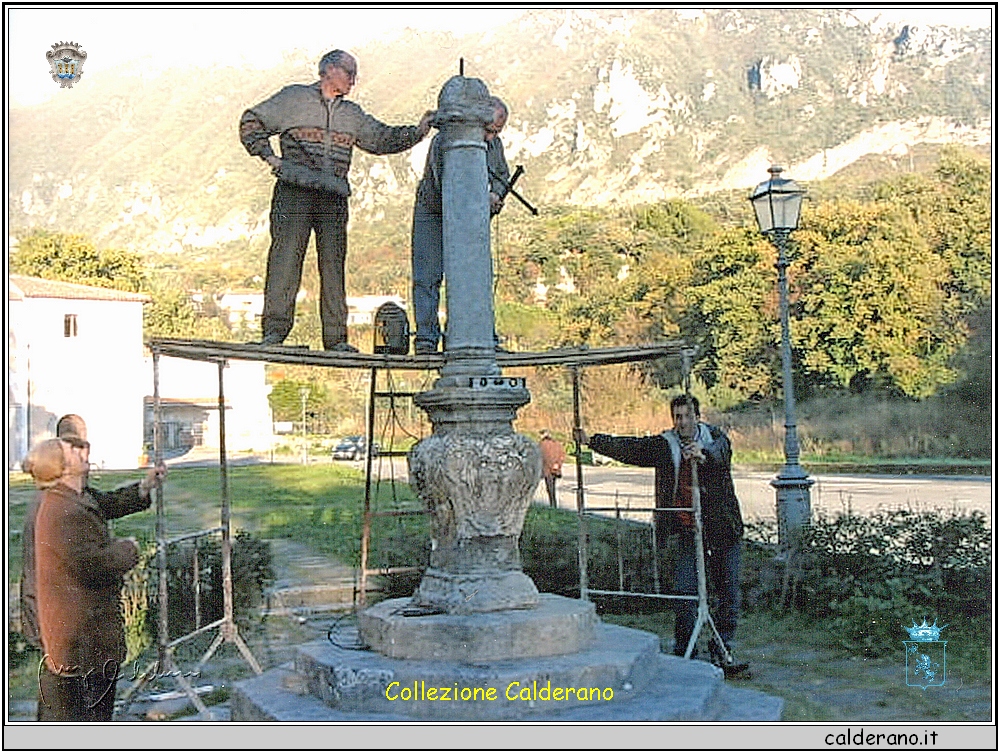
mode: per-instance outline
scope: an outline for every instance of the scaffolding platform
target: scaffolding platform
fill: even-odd
[[[203,340],[167,338],[153,338],[147,343],[151,350],[161,355],[193,360],[214,361],[230,359],[319,366],[338,368],[355,368],[401,370],[439,370],[445,365],[444,354],[422,355],[407,355],[352,353],[336,351],[313,350],[305,346],[286,345],[276,346]],[[686,346],[683,341],[677,340],[643,345],[591,348],[583,346],[562,348],[539,352],[497,352],[496,360],[499,367],[568,366],[590,366],[647,361],[665,357],[680,358]]]

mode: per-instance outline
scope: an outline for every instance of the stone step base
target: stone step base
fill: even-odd
[[[777,721],[781,717],[782,699],[725,684],[721,671],[708,663],[658,653],[656,636],[640,631],[601,624],[593,649],[566,656],[477,665],[395,660],[370,652],[345,651],[325,643],[300,646],[296,662],[236,684],[230,702],[233,721],[417,721],[440,720],[611,721],[615,720],[674,721],[733,720]],[[427,700],[427,688],[455,687],[496,688],[495,700],[445,701]],[[536,689],[545,687],[609,688],[613,694],[612,699],[546,701]],[[399,682],[389,694],[402,696],[402,687],[412,688],[416,678],[418,700],[388,700],[384,694],[389,683]],[[506,696],[526,689],[528,694],[511,701]],[[511,681],[520,683],[508,691]]]
[[[358,627],[366,643],[378,654],[395,659],[432,660],[437,668],[451,663],[480,665],[522,659],[548,657],[588,650],[594,643],[596,627],[599,623],[593,602],[545,593],[538,595],[537,607],[530,609],[518,609],[467,614],[435,614],[424,616],[405,616],[415,599],[399,598],[384,601],[360,613]],[[425,674],[415,679],[431,680]],[[421,672],[436,671],[429,667]]]
[[[327,610],[352,608],[354,604],[355,594],[353,581],[343,581],[335,584],[298,586],[276,589],[267,594],[266,609],[267,613],[292,613],[302,610]]]

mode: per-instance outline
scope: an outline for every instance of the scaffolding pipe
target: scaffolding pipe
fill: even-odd
[[[155,492],[157,555],[158,579],[158,649],[157,653],[159,666],[166,667],[168,659],[166,647],[169,642],[168,613],[167,550],[165,538],[165,520],[162,484],[157,484]],[[154,468],[162,462],[162,412],[159,375],[160,352],[153,350],[153,458]]]
[[[224,370],[227,363],[222,359],[218,363],[218,391],[220,482],[222,542],[223,610],[226,622],[222,631],[228,640],[228,631],[232,628],[233,607],[231,553],[230,508],[226,444],[225,398],[224,391]]]
[[[366,604],[369,548],[371,529],[371,488],[372,466],[372,449],[374,440],[375,422],[375,401],[377,381],[377,370],[373,367],[370,371],[370,384],[367,420],[367,434],[365,456],[366,469],[362,536],[360,558],[359,608],[364,608]]]
[[[580,573],[580,599],[587,599],[588,587],[588,577],[587,568],[588,564],[586,519],[583,513],[585,504],[583,484],[582,455],[582,446],[579,438],[582,431],[579,366],[571,366],[573,392],[574,429],[574,436],[576,463],[576,499],[579,518],[578,541],[578,557]]]

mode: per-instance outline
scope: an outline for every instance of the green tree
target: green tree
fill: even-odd
[[[709,388],[709,396],[714,406],[726,407],[745,399],[767,399],[775,395],[775,378],[780,364],[777,346],[779,334],[774,257],[774,249],[755,232],[744,228],[722,229],[708,240],[696,259],[687,298],[687,307],[682,320],[682,335],[699,349],[698,359],[694,366],[695,375]]]
[[[189,294],[181,289],[164,285],[151,293],[152,302],[144,307],[144,336],[151,337],[202,339],[208,340],[223,341],[231,339],[231,331],[216,317],[206,317],[199,314]]]
[[[289,421],[301,424],[303,408],[302,389],[306,390],[305,407],[308,427],[314,433],[322,433],[335,417],[335,408],[331,403],[329,391],[322,385],[315,382],[292,379],[281,379],[274,384],[268,398],[270,403],[275,421]]]
[[[912,218],[889,202],[846,202],[824,203],[811,212],[803,228],[796,236],[800,256],[795,266],[794,344],[800,353],[804,371],[845,387],[858,377],[886,382],[911,397],[922,398],[935,393],[938,388],[955,380],[956,373],[948,364],[967,336],[957,297],[948,295],[949,268],[944,258],[934,253]]]
[[[120,249],[97,249],[85,235],[36,230],[19,238],[16,250],[10,256],[11,272],[43,278],[134,292],[142,291],[146,279],[142,257],[137,254]]]
[[[946,286],[949,297],[958,296],[963,313],[971,312],[990,301],[991,288],[992,218],[992,172],[989,162],[957,147],[946,147],[942,152],[939,165],[932,176],[924,175],[907,176],[878,185],[874,192],[875,198],[905,208],[934,252],[947,264],[950,278]]]

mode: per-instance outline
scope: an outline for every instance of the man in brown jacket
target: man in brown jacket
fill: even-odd
[[[556,480],[562,476],[562,465],[566,458],[566,454],[562,445],[553,439],[548,431],[544,430],[541,435],[541,440],[539,444],[542,457],[542,474],[551,507],[557,507],[556,488]]]
[[[148,509],[152,502],[151,489],[166,477],[167,467],[161,462],[148,470],[145,478],[141,481],[106,492],[100,491],[90,486],[85,474],[83,494],[90,496],[106,521]],[[40,643],[37,616],[37,600],[34,552],[35,519],[40,500],[37,496],[28,506],[23,525],[23,547],[22,574],[20,586],[21,610],[21,632],[31,645],[40,648]],[[60,418],[56,426],[56,437],[79,449],[88,465],[90,444],[87,440],[87,428],[83,418],[76,414],[67,414]],[[40,445],[31,452],[22,466],[27,473],[32,473],[32,466]]]
[[[34,532],[38,618],[43,654],[38,670],[39,690],[38,717],[40,721],[111,721],[113,710],[116,682],[125,653],[124,629],[119,604],[123,575],[137,563],[139,554],[136,541],[110,537],[104,518],[93,499],[83,493],[87,466],[82,449],[54,438],[41,444],[32,464],[32,474],[41,491]]]

